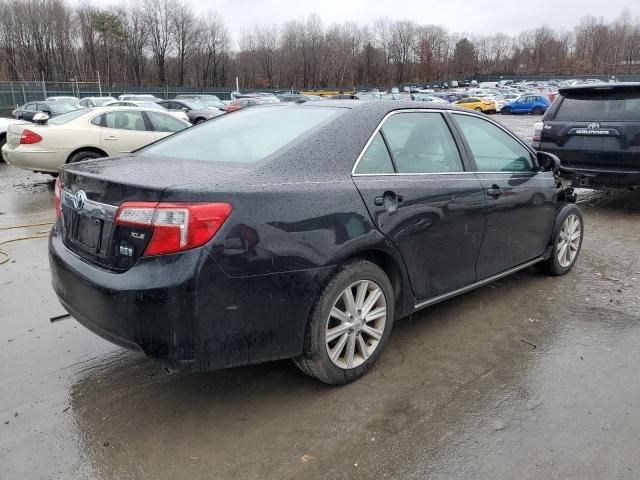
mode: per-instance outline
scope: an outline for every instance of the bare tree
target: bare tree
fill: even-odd
[[[172,23],[171,27],[173,31],[177,56],[178,70],[178,76],[177,81],[179,86],[184,86],[185,71],[186,63],[195,52],[198,37],[201,30],[201,24],[196,18],[190,5],[185,1],[175,4],[175,10],[171,13]]]
[[[159,84],[164,85],[167,79],[166,72],[167,57],[173,50],[175,44],[174,40],[172,24],[172,14],[175,10],[176,4],[174,0],[145,0],[144,5],[146,21],[149,29],[149,42],[153,58],[157,68]]]

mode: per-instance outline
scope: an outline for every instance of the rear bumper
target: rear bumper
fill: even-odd
[[[65,247],[55,226],[49,239],[49,254],[53,288],[65,309],[78,321],[96,334],[122,347],[138,350],[168,367],[192,371],[201,371],[292,357],[301,353],[305,328],[310,308],[332,267],[251,277],[231,278],[224,274],[206,248],[202,248],[160,257],[141,258],[135,266],[123,273],[110,272],[90,264]]]
[[[6,144],[2,147],[2,158],[11,165],[18,168],[40,172],[57,173],[59,169],[65,162],[65,156],[61,152],[54,150],[23,150],[19,148],[13,148]]]
[[[582,174],[580,178],[574,179],[573,184],[576,187],[582,187],[600,189],[610,188],[619,189],[640,188],[640,170],[622,170],[598,168],[588,168],[576,166],[567,166]]]

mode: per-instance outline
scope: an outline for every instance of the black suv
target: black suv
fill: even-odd
[[[586,186],[594,188],[636,188],[640,186],[640,83],[620,83],[618,84],[596,84],[563,88],[559,89],[559,96],[547,111],[541,123],[537,124],[534,136],[534,147],[540,150],[553,153],[560,157],[563,166],[574,169],[581,174],[576,181],[579,186]]]

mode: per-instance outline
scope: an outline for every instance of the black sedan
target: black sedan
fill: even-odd
[[[523,141],[483,115],[450,107],[338,100],[262,106],[242,110],[181,132],[121,158],[101,159],[63,166],[56,187],[56,223],[50,235],[50,259],[53,287],[63,305],[81,324],[114,343],[140,351],[170,367],[196,371],[290,358],[306,373],[333,385],[360,378],[381,354],[395,321],[426,307],[538,263],[553,276],[567,273],[576,262],[582,243],[583,221],[571,190],[558,186],[559,159],[544,153],[535,154]]]
[[[157,102],[160,105],[173,112],[185,112],[189,120],[192,124],[196,125],[216,117],[226,113],[216,108],[209,108],[206,104],[199,100],[194,99],[186,100],[176,100],[165,100]]]
[[[46,113],[49,117],[53,117],[67,113],[78,109],[78,108],[66,102],[54,101],[49,102],[47,101],[35,101],[33,102],[29,102],[13,111],[13,116],[18,119],[23,120],[32,121],[34,115],[39,112]]]

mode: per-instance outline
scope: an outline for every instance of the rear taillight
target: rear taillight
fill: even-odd
[[[153,229],[152,237],[143,254],[145,256],[159,255],[178,252],[201,246],[211,240],[231,213],[232,205],[225,203],[167,203],[145,202],[126,202],[121,205],[116,214],[115,221],[117,225],[147,228]]]
[[[544,126],[544,122],[535,122],[534,127],[533,142],[539,144],[537,145],[538,147],[541,142],[542,138],[542,133]]]
[[[55,194],[54,198],[55,214],[58,219],[62,218],[61,202],[62,188],[62,183],[59,177],[55,180],[55,189],[54,187]]]
[[[20,140],[20,144],[23,145],[35,144],[40,142],[42,141],[42,137],[36,133],[28,129],[24,129],[21,136]]]

